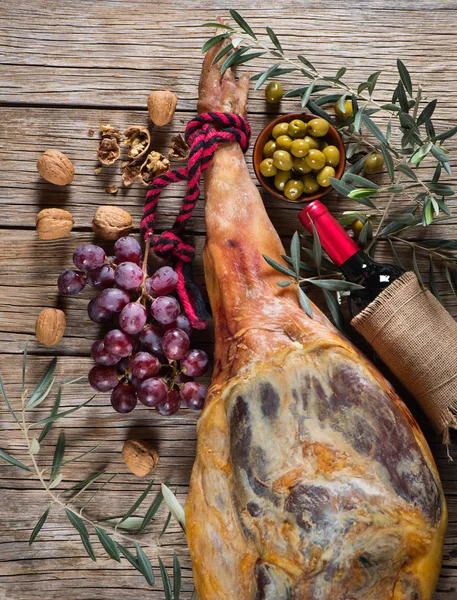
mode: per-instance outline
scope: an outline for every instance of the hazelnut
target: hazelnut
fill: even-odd
[[[130,471],[135,475],[139,477],[144,477],[153,471],[156,467],[159,461],[159,455],[149,442],[142,440],[135,440],[131,439],[125,441],[122,451],[123,460]]]
[[[67,235],[71,232],[74,221],[73,216],[68,211],[57,208],[48,208],[40,211],[36,217],[36,227],[39,237],[44,240],[52,240],[61,238]]]
[[[121,237],[128,234],[133,227],[132,218],[130,214],[124,210],[116,206],[105,205],[98,208],[94,216],[92,224],[92,228],[95,234],[99,237],[106,240],[116,240]]]
[[[177,103],[177,97],[172,91],[152,91],[148,98],[148,109],[150,118],[153,123],[158,126],[164,126],[170,122],[174,114]]]
[[[145,154],[149,147],[151,140],[151,136],[148,128],[141,126],[132,126],[127,129],[124,132],[125,139],[123,140],[123,144],[129,146],[128,156],[133,159],[138,159]]]
[[[42,154],[37,163],[37,169],[41,176],[47,181],[56,185],[63,186],[68,184],[74,179],[74,167],[72,163],[65,154],[57,150],[49,149]]]
[[[53,308],[46,308],[40,312],[37,318],[35,328],[36,337],[41,344],[48,346],[56,345],[63,337],[66,325],[66,320],[65,313],[61,310]]]

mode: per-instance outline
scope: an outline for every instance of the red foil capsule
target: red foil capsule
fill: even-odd
[[[344,229],[319,200],[314,200],[299,213],[299,219],[304,227],[313,234],[312,222],[318,234],[322,247],[331,259],[338,267],[344,263],[352,256],[360,250],[359,246],[356,243],[347,233]]]

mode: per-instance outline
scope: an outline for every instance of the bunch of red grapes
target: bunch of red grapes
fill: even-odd
[[[82,244],[74,250],[73,261],[77,270],[66,270],[58,277],[58,287],[61,293],[68,296],[79,294],[87,284],[101,292],[88,303],[88,315],[93,322],[100,324],[111,323],[112,327],[101,340],[95,342],[92,347],[92,356],[96,364],[89,372],[89,382],[94,389],[100,392],[111,392],[111,403],[116,412],[127,413],[134,409],[138,400],[147,407],[154,407],[161,415],[168,416],[177,412],[182,401],[189,409],[202,410],[207,391],[205,387],[192,379],[203,375],[208,367],[208,355],[202,350],[190,348],[191,324],[185,315],[181,313],[181,305],[173,294],[178,282],[178,275],[170,266],[163,266],[150,275],[140,267],[142,257],[141,246],[135,238],[127,236],[116,241],[114,248],[115,256],[107,256],[102,247],[91,244]]]

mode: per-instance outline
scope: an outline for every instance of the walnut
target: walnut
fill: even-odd
[[[74,178],[74,167],[72,163],[65,154],[57,150],[49,149],[42,154],[37,163],[37,169],[41,176],[49,182],[60,186],[68,185]]]
[[[139,177],[141,168],[141,164],[135,164],[135,161],[125,161],[121,164],[122,170],[122,179],[124,186],[129,186],[133,183],[135,179]]]
[[[168,154],[170,159],[181,160],[185,160],[189,156],[190,148],[185,139],[183,135],[180,133],[171,138],[172,142],[172,146]]]
[[[101,136],[102,135],[97,153],[97,159],[104,164],[111,164],[118,160],[120,153],[120,147],[119,145],[120,135],[119,131],[115,129],[110,125],[100,125]]]
[[[141,166],[139,178],[144,185],[150,185],[156,176],[168,171],[170,167],[170,161],[157,151],[153,151],[148,154],[145,162]]]
[[[91,137],[93,137],[95,132],[93,128],[89,128],[88,132],[88,136]]]
[[[148,128],[141,126],[132,126],[124,131],[125,138],[122,143],[129,146],[128,155],[131,158],[136,160],[143,156],[148,150],[151,140],[151,136]]]
[[[46,308],[40,312],[37,318],[35,328],[36,337],[41,344],[48,346],[56,345],[63,337],[66,325],[66,320],[65,313],[61,310],[53,308]]]
[[[39,237],[44,240],[52,240],[61,238],[67,235],[71,232],[74,221],[73,216],[68,211],[57,208],[42,209],[36,216],[36,227]]]
[[[138,477],[143,477],[147,475],[156,468],[159,461],[159,455],[149,442],[142,440],[135,440],[131,439],[125,441],[122,451],[123,460],[130,471]]]
[[[94,216],[92,224],[92,228],[95,234],[99,237],[106,240],[115,240],[129,233],[133,226],[131,215],[120,207],[107,205],[98,208]]]
[[[117,194],[119,189],[117,185],[113,185],[105,189],[106,192],[111,195],[115,195]]]
[[[170,122],[174,114],[177,103],[177,97],[172,91],[152,91],[148,98],[148,109],[150,118],[153,123],[158,126],[164,126]]]

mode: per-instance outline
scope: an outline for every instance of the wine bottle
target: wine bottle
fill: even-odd
[[[316,200],[312,202],[299,213],[299,218],[302,224],[310,233],[314,234],[312,223],[318,235],[323,249],[335,265],[340,268],[345,279],[363,286],[364,289],[352,291],[349,297],[349,309],[352,316],[356,315],[372,302],[381,292],[405,272],[395,265],[376,262],[362,250],[320,201]]]

